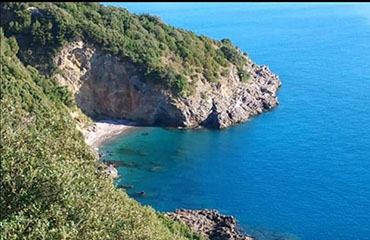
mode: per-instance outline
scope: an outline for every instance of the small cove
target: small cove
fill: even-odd
[[[137,13],[147,12],[160,16],[167,23],[218,39],[228,37],[257,63],[269,65],[272,71],[279,75],[283,84],[278,94],[280,105],[276,109],[254,118],[249,122],[220,131],[204,129],[194,130],[185,130],[145,127],[132,131],[104,143],[101,148],[107,159],[132,163],[131,167],[123,166],[118,168],[121,178],[116,185],[133,186],[126,192],[145,205],[149,205],[160,211],[170,211],[180,208],[215,208],[224,214],[234,215],[246,230],[262,239],[340,239],[367,239],[370,234],[370,133],[370,93],[370,24],[363,14],[370,5],[313,4],[295,5],[266,4],[261,6],[250,4],[164,4],[143,3],[139,5],[123,3],[119,5]],[[144,191],[145,197],[135,194]]]

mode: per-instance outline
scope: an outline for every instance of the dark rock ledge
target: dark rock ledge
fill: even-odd
[[[168,216],[174,220],[180,221],[184,223],[190,227],[193,231],[202,235],[206,238],[212,240],[254,240],[254,238],[243,233],[237,230],[237,222],[235,218],[231,216],[226,216],[221,214],[216,210],[211,209],[197,210],[178,209],[177,211],[165,213]]]

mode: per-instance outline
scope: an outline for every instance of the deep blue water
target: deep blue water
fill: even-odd
[[[148,195],[136,200],[161,211],[169,211],[179,208],[215,208],[226,214],[234,215],[245,229],[262,239],[275,239],[280,236],[309,240],[357,239],[370,240],[370,4],[307,4],[195,3],[114,3],[136,13],[148,13],[159,16],[167,23],[218,39],[229,38],[259,64],[267,65],[280,76],[283,85],[278,94],[280,105],[276,109],[254,118],[249,122],[222,131],[200,130],[175,130],[159,128],[143,128],[106,143],[101,151],[114,153],[108,157],[138,163],[138,168],[118,168],[122,179],[118,184],[131,184],[135,187],[127,193],[145,191]]]

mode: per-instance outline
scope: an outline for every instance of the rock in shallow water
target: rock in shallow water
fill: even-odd
[[[213,240],[255,240],[250,236],[246,235],[236,229],[237,223],[235,217],[222,215],[216,210],[208,209],[200,210],[196,210],[178,209],[177,211],[165,213],[168,216],[174,220],[180,221],[184,223],[190,227],[194,232],[201,234],[208,239]]]
[[[109,159],[111,160],[103,160],[104,163],[108,165],[112,165],[112,166],[117,168],[118,167],[125,167],[136,168],[138,167],[137,164],[136,164],[132,162],[126,162],[119,160],[113,160]]]
[[[119,177],[118,175],[118,171],[114,166],[110,164],[110,165],[107,166],[102,172],[113,178],[117,178]]]
[[[132,185],[119,185],[116,187],[121,188],[127,190],[128,189],[132,189],[135,187]]]

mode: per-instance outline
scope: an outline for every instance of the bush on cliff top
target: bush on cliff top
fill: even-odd
[[[176,93],[188,94],[195,81],[199,79],[205,79],[211,82],[216,82],[224,75],[232,62],[240,71],[245,64],[245,60],[240,52],[232,45],[230,40],[216,41],[204,36],[198,36],[191,32],[179,28],[175,28],[163,23],[159,18],[147,14],[139,15],[129,13],[125,8],[105,7],[97,3],[74,3],[70,2],[42,3],[1,3],[2,19],[1,24],[7,37],[14,36],[18,39],[21,50],[18,55],[24,63],[33,65],[43,73],[50,73],[54,67],[51,60],[62,46],[74,39],[81,38],[93,43],[114,55],[127,58],[133,62],[143,67],[142,71],[148,81],[153,81],[160,84]]]
[[[1,120],[0,168],[1,180],[0,203],[1,208],[0,223],[0,239],[153,239],[202,239],[197,235],[193,234],[187,226],[170,220],[150,207],[144,207],[127,196],[125,192],[114,187],[112,180],[97,170],[98,164],[70,116],[67,105],[71,104],[68,95],[51,80],[39,74],[35,68],[29,66],[25,67],[17,57],[18,46],[15,38],[6,38],[0,27],[1,49],[0,61],[1,67]]]

